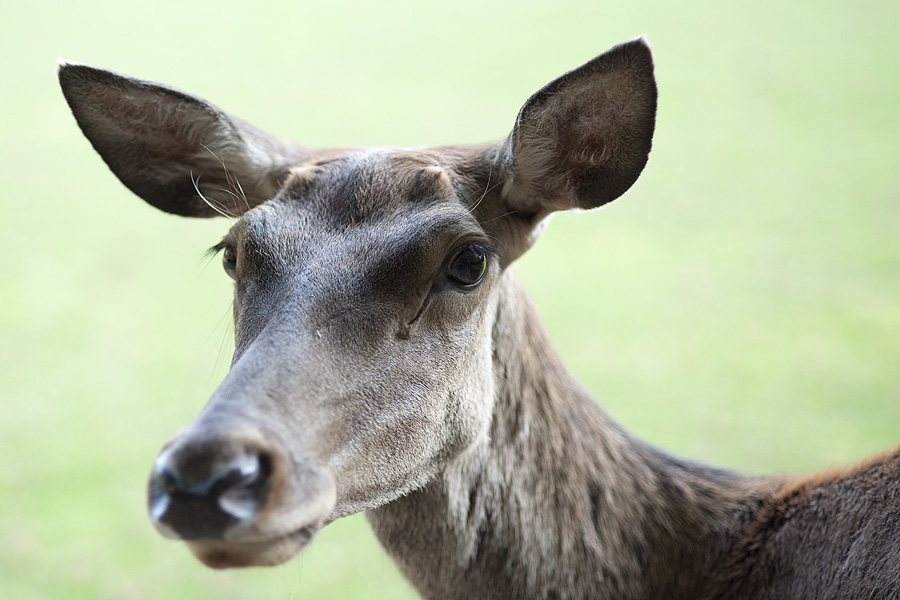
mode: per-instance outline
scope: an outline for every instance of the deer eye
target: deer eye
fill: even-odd
[[[490,251],[486,248],[472,245],[465,248],[458,252],[450,262],[447,267],[447,277],[452,281],[464,287],[473,287],[479,284],[482,280],[487,269],[487,258]]]
[[[223,268],[230,277],[234,278],[236,277],[237,257],[237,253],[236,249],[230,246],[225,246],[223,249]]]

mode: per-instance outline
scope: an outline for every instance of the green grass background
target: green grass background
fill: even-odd
[[[230,352],[229,279],[201,256],[228,228],[223,221],[194,222],[155,212],[118,183],[81,136],[57,88],[53,67],[58,57],[97,64],[189,90],[272,132],[313,145],[417,145],[488,141],[505,135],[523,101],[546,82],[619,42],[646,33],[654,46],[661,96],[655,147],[644,175],[627,196],[597,213],[557,216],[541,243],[518,265],[563,356],[611,413],[637,434],[673,452],[752,473],[811,470],[852,461],[900,442],[900,48],[898,2],[575,2],[345,2],[189,2],[4,2],[0,24],[0,389],[0,599],[404,598],[413,596],[358,516],[332,524],[297,558],[277,569],[214,573],[200,566],[181,545],[158,537],[144,515],[144,481],[159,446],[195,415],[225,372]]]

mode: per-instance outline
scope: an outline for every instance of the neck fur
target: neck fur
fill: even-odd
[[[739,529],[775,485],[676,460],[628,436],[593,400],[568,371],[554,351],[526,294],[510,272],[499,282],[506,287],[504,302],[499,306],[493,332],[497,395],[489,437],[452,461],[443,474],[418,491],[367,514],[377,536],[407,578],[426,598],[690,598],[696,595],[704,577],[733,543]]]

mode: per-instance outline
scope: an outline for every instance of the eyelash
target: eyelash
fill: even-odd
[[[237,265],[237,253],[233,246],[224,240],[207,250],[210,256],[214,256],[222,252],[223,268],[230,277],[234,278]],[[233,254],[234,256],[230,258],[228,254]]]

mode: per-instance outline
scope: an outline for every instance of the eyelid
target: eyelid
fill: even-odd
[[[213,256],[229,247],[237,249],[236,237],[233,230],[227,233],[220,241],[207,250],[208,255]]]
[[[466,245],[466,247],[474,248],[484,253],[487,258],[489,258],[497,256],[497,251],[493,247],[483,244],[477,243]]]
[[[214,245],[210,247],[204,252],[204,256],[205,256],[211,259],[221,252],[226,248],[230,246],[230,242],[224,239],[223,240]]]
[[[484,254],[487,260],[499,255],[498,254],[497,250],[491,246],[479,241],[480,242],[465,242],[457,245],[452,253],[448,257],[448,261],[452,260],[465,250],[470,249],[474,249]]]

